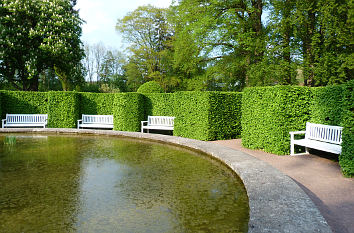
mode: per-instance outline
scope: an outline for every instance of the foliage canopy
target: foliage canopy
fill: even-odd
[[[76,69],[79,69],[79,78],[83,78],[80,69],[80,62],[84,54],[81,44],[80,36],[82,31],[80,26],[83,22],[80,18],[78,12],[73,7],[76,1],[60,0],[53,1],[39,0],[3,0],[0,4],[0,30],[1,34],[0,47],[0,77],[10,83],[18,89],[27,90],[38,90],[38,80],[41,73],[48,69],[53,69],[61,81],[64,90],[70,89],[69,85],[74,81]]]

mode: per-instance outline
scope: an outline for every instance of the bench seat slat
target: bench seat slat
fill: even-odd
[[[172,126],[165,126],[157,125],[154,125],[150,126],[144,126],[144,129],[149,129],[164,130],[172,130],[175,128]]]
[[[43,127],[45,128],[47,124],[48,114],[6,114],[6,119],[2,119],[2,128],[9,127]]]
[[[301,140],[296,140],[296,145],[307,147],[318,150],[326,151],[331,153],[340,154],[342,149],[340,145],[335,144],[331,144],[326,142],[319,141],[306,139],[299,139]]]
[[[81,120],[78,120],[78,124],[77,128],[97,128],[112,129],[114,128],[113,119],[113,115],[89,115],[83,114]]]
[[[149,133],[150,128],[151,129],[158,130],[174,130],[174,121],[175,117],[167,116],[148,116],[148,120],[146,121],[142,121],[141,124],[141,132],[143,133],[145,128]]]

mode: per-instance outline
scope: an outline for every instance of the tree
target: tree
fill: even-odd
[[[219,87],[226,90],[236,90],[242,88],[249,78],[247,72],[251,66],[260,62],[263,58],[265,47],[265,33],[261,18],[264,6],[264,2],[260,0],[245,1],[235,0],[225,1],[203,0],[181,0],[178,5],[174,7],[174,22],[176,26],[175,57],[175,66],[179,67],[183,70],[190,71],[197,67],[203,67],[207,70],[206,74],[213,74],[206,79],[209,83],[219,83]],[[220,74],[216,77],[214,74]]]
[[[167,77],[171,72],[172,66],[172,62],[170,59],[169,53],[173,31],[167,20],[167,9],[157,8],[149,5],[145,6],[139,7],[134,11],[128,14],[122,19],[118,20],[116,28],[122,34],[124,39],[130,43],[128,50],[130,54],[128,63],[125,67],[127,75],[128,83],[133,84],[133,89],[136,90],[136,86],[140,85],[144,82],[154,80],[159,82],[166,90],[170,84]]]
[[[352,0],[306,0],[304,1],[296,0],[295,8],[293,12],[295,21],[294,33],[300,53],[300,62],[304,75],[304,84],[308,86],[321,86],[338,83],[342,83],[353,78],[353,39],[352,30],[353,32],[352,11],[353,5]]]
[[[94,64],[94,59],[93,50],[90,44],[86,43],[84,45],[84,49],[85,55],[82,61],[82,63],[87,73],[87,78],[90,83],[92,83],[94,79],[95,70],[94,69],[95,65]]]
[[[116,76],[122,76],[124,71],[123,70],[123,66],[125,62],[125,60],[124,56],[120,51],[114,50],[108,50],[104,56],[99,70],[100,81],[106,83],[110,81],[111,77]]]
[[[75,1],[61,0],[52,1],[40,0],[24,0],[20,1],[4,0],[0,4],[0,30],[1,34],[0,47],[0,75],[18,89],[27,90],[38,90],[39,81],[39,75],[48,69],[53,69],[61,81],[64,91],[70,86],[68,82],[74,82],[74,78],[71,74],[73,69],[77,69],[80,67],[79,63],[84,55],[80,40],[82,20],[79,17],[78,11],[74,10]]]

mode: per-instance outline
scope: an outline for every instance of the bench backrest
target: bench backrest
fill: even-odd
[[[82,123],[89,124],[113,124],[113,115],[84,115],[83,113],[82,118]]]
[[[6,114],[6,123],[44,123],[46,122],[48,118],[48,114]]]
[[[334,126],[318,124],[311,123],[307,122],[306,127],[306,131],[305,138],[314,140],[326,142],[334,144],[341,144],[342,142],[342,131],[343,127],[338,126]]]
[[[162,126],[174,126],[174,121],[175,117],[165,116],[148,116],[148,125],[153,126],[151,125]]]

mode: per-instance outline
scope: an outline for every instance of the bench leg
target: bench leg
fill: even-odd
[[[309,150],[308,147],[305,147],[305,150],[306,154],[309,154]]]
[[[295,155],[294,144],[295,143],[291,142],[290,151],[290,155],[293,155],[291,156]]]

